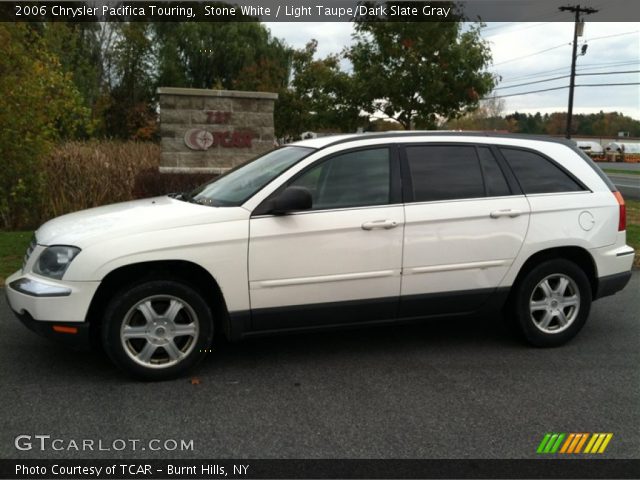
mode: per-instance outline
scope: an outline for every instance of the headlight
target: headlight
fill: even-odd
[[[80,248],[69,246],[52,246],[45,249],[40,255],[34,266],[34,272],[43,276],[56,279],[61,279],[66,271],[71,262],[80,252]]]

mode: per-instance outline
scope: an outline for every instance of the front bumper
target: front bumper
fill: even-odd
[[[6,279],[6,294],[10,307],[20,315],[28,313],[33,320],[48,322],[84,322],[92,300],[101,282],[73,282],[53,280],[31,274],[23,274],[19,271]],[[39,290],[43,291],[42,296],[34,293],[33,285],[37,285]],[[30,286],[17,287],[16,283],[28,281]],[[46,293],[47,289],[51,292],[65,292],[64,295]]]
[[[92,300],[100,282],[69,282],[52,280],[29,274],[23,275],[20,271],[7,278],[5,292],[9,306],[20,321],[29,329],[39,334],[78,348],[84,348],[90,346],[89,323],[85,320]]]
[[[14,310],[13,312],[18,319],[30,330],[44,337],[77,349],[87,350],[91,348],[89,324],[86,322],[81,323],[75,322],[51,322],[34,320],[28,312],[19,313]]]

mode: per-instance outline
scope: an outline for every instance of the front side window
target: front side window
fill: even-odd
[[[440,145],[433,145],[429,146],[410,146],[406,148],[406,153],[413,185],[414,201],[420,202],[485,197],[485,189],[479,160],[474,146]]]
[[[513,171],[525,194],[552,193],[580,191],[584,190],[581,186],[566,173],[553,163],[542,156],[533,152],[523,150],[506,148],[499,149]]]
[[[313,200],[312,210],[316,210],[381,205],[390,203],[390,157],[388,148],[377,148],[379,149],[360,150],[334,156],[309,169],[291,183],[290,186],[306,187],[310,192]]]
[[[250,162],[245,164],[205,185],[199,187],[186,196],[188,200],[198,203],[215,206],[239,206],[281,174],[296,163],[314,151],[308,148],[290,146],[274,150]]]

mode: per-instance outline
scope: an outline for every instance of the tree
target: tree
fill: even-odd
[[[158,45],[158,85],[169,87],[212,88],[233,89],[242,79],[248,68],[264,63],[278,70],[274,83],[287,84],[288,76],[289,50],[279,39],[272,37],[268,29],[257,21],[238,22],[190,23],[154,23],[155,40]]]
[[[311,40],[304,48],[293,52],[292,69],[292,79],[288,90],[283,93],[283,100],[276,112],[276,121],[280,136],[286,135],[295,137],[306,130],[321,130],[351,132],[365,122],[360,115],[360,108],[352,101],[354,84],[351,77],[340,69],[340,56],[331,55],[323,59],[314,59],[317,49],[317,40]]]
[[[116,24],[117,36],[112,51],[108,53],[113,70],[109,102],[105,109],[105,120],[107,132],[116,137],[146,140],[152,138],[156,130],[156,115],[154,102],[155,92],[154,68],[156,64],[150,26],[145,23],[132,22]]]
[[[458,118],[451,120],[445,124],[447,128],[457,130],[477,130],[494,131],[498,130],[511,131],[516,127],[515,121],[510,122],[502,116],[505,106],[504,100],[493,95],[482,100],[478,108]]]
[[[452,119],[478,107],[478,100],[492,90],[496,80],[486,69],[491,59],[490,48],[481,38],[478,25],[464,30],[461,21],[435,22],[386,22],[364,17],[355,23],[354,45],[343,53],[352,63],[356,87],[354,91],[358,92],[357,102],[362,109],[371,114],[379,112],[398,122],[406,129],[417,127],[434,128],[439,118]],[[387,2],[388,7],[399,2]]]
[[[0,23],[0,124],[0,210],[0,227],[5,228],[32,226],[39,220],[38,215],[41,193],[46,181],[39,167],[42,159],[49,151],[55,141],[67,138],[75,138],[89,130],[89,110],[83,106],[83,101],[72,80],[71,75],[63,71],[59,59],[48,50],[39,33],[20,23]]]
[[[71,75],[72,80],[83,101],[84,106],[91,110],[92,122],[92,131],[102,130],[102,112],[97,109],[98,101],[103,93],[103,81],[104,77],[102,47],[100,41],[100,34],[101,28],[99,23],[79,22],[50,22],[39,24],[42,41],[46,49],[58,58],[63,71]]]

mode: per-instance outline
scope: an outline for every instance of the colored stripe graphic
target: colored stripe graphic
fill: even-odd
[[[574,439],[569,448],[567,452],[567,453],[571,454],[574,453],[576,448],[578,444],[582,439],[583,438],[583,434],[577,433],[579,434],[574,434]]]
[[[606,449],[613,435],[612,433],[594,433],[587,446],[584,453],[594,454],[598,453],[603,453]]]
[[[575,449],[574,453],[580,453],[582,448],[586,441],[589,436],[589,434],[587,433],[582,433],[581,436],[582,437]]]
[[[537,454],[553,454],[557,453],[564,454],[577,454],[581,453],[590,454],[602,454],[606,449],[613,436],[613,433],[563,433],[551,432],[545,434],[537,449]],[[586,446],[583,452],[585,444]]]
[[[552,448],[551,447],[550,453],[556,453],[559,448],[562,441],[565,437],[565,435],[566,434],[562,433],[560,434],[559,434],[557,439],[555,443]]]
[[[566,435],[565,433],[547,433],[542,440],[537,449],[537,453],[556,453],[561,446],[562,442]]]
[[[597,438],[597,434],[593,434],[590,439],[585,449],[585,453],[590,453],[591,451],[591,449],[595,442]]]
[[[604,453],[613,437],[613,433],[563,433],[551,432],[545,434],[537,448],[536,453],[561,453],[566,454],[587,453],[591,454],[598,453]],[[586,443],[584,451],[582,449]]]
[[[537,449],[537,453],[543,453],[545,447],[547,443],[551,436],[551,434],[549,433],[547,433],[539,445]]]
[[[574,433],[571,433],[567,438],[561,449],[559,453],[565,453],[567,450],[569,446],[574,439],[575,435]]]
[[[611,433],[607,433],[605,439],[601,445],[599,450],[598,453],[600,454],[604,452],[609,443],[613,436],[613,434]]]

